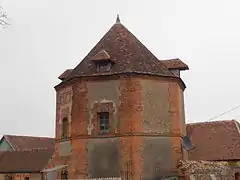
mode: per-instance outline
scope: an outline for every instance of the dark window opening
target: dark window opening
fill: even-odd
[[[111,69],[111,63],[109,62],[100,62],[98,63],[97,64],[97,72],[109,72]]]
[[[235,180],[240,180],[240,173],[235,173]]]
[[[64,119],[63,117],[62,124],[62,138],[67,138],[68,136],[68,119],[66,116]]]
[[[29,177],[25,177],[24,180],[29,180],[30,178]]]
[[[68,180],[68,172],[66,171],[62,171],[61,174],[61,180]]]
[[[10,175],[5,175],[4,180],[12,180],[12,176]]]
[[[108,132],[109,128],[109,113],[107,112],[101,112],[97,114],[99,115],[98,116],[99,126],[100,132],[104,133]]]

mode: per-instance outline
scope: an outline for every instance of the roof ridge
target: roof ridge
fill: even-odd
[[[204,124],[214,124],[218,123],[231,122],[236,120],[232,119],[230,120],[221,120],[209,121],[195,122],[185,124],[187,125],[191,125]]]
[[[171,59],[163,59],[159,61],[168,61],[181,60],[178,58],[173,58]]]
[[[49,137],[41,136],[37,136],[23,135],[17,135],[9,134],[5,134],[7,135],[3,135],[3,137],[23,137],[36,138],[41,138],[50,139],[54,139],[54,137]]]

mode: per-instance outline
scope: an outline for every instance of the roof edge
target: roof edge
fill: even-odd
[[[208,124],[222,122],[227,122],[236,121],[233,119],[229,120],[222,120],[208,121],[194,122],[190,123],[186,123],[186,125],[193,125],[204,124]]]
[[[239,122],[237,120],[233,120],[238,132],[239,132],[240,135],[240,129]]]
[[[71,73],[73,69],[66,69],[58,78],[58,79],[63,80],[66,78],[67,78],[67,76]]]
[[[181,60],[178,58],[174,58],[176,59],[170,59],[160,60],[169,70],[174,69],[185,70],[189,70],[189,66]],[[174,64],[175,63],[177,64]]]
[[[59,87],[75,80],[80,78],[87,77],[85,78],[90,77],[102,77],[106,76],[123,75],[146,75],[150,76],[165,77],[175,79],[179,81],[180,83],[180,85],[184,91],[186,87],[186,86],[184,82],[180,77],[174,76],[159,75],[152,73],[133,72],[121,72],[123,73],[118,73],[104,74],[100,75],[102,74],[90,75],[83,75],[71,78],[72,79],[68,79],[68,81],[63,81],[58,84],[55,86],[54,87],[55,90],[59,88]]]
[[[2,139],[1,140],[4,138],[5,138],[8,143],[13,150],[15,151],[16,149],[11,143],[8,137],[10,135],[3,135]]]
[[[31,173],[29,174],[34,173],[42,173],[41,170],[29,171],[4,171],[0,170],[0,174],[3,173],[15,174],[16,173]]]

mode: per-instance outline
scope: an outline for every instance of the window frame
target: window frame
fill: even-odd
[[[97,68],[97,72],[100,73],[109,72],[111,70],[112,66],[111,62],[105,61],[103,62],[102,60],[101,62],[97,62],[96,64]]]
[[[61,180],[68,180],[68,171],[66,170],[62,171],[61,172]]]
[[[98,120],[98,124],[99,132],[103,134],[109,133],[110,127],[109,128],[110,121],[109,123],[110,119],[109,121],[110,117],[110,113],[108,112],[98,112],[97,115]]]
[[[7,174],[4,176],[4,180],[12,180],[13,179],[12,175]]]

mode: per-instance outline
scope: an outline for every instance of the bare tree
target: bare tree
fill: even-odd
[[[0,26],[5,26],[9,25],[7,15],[3,8],[0,6]]]

